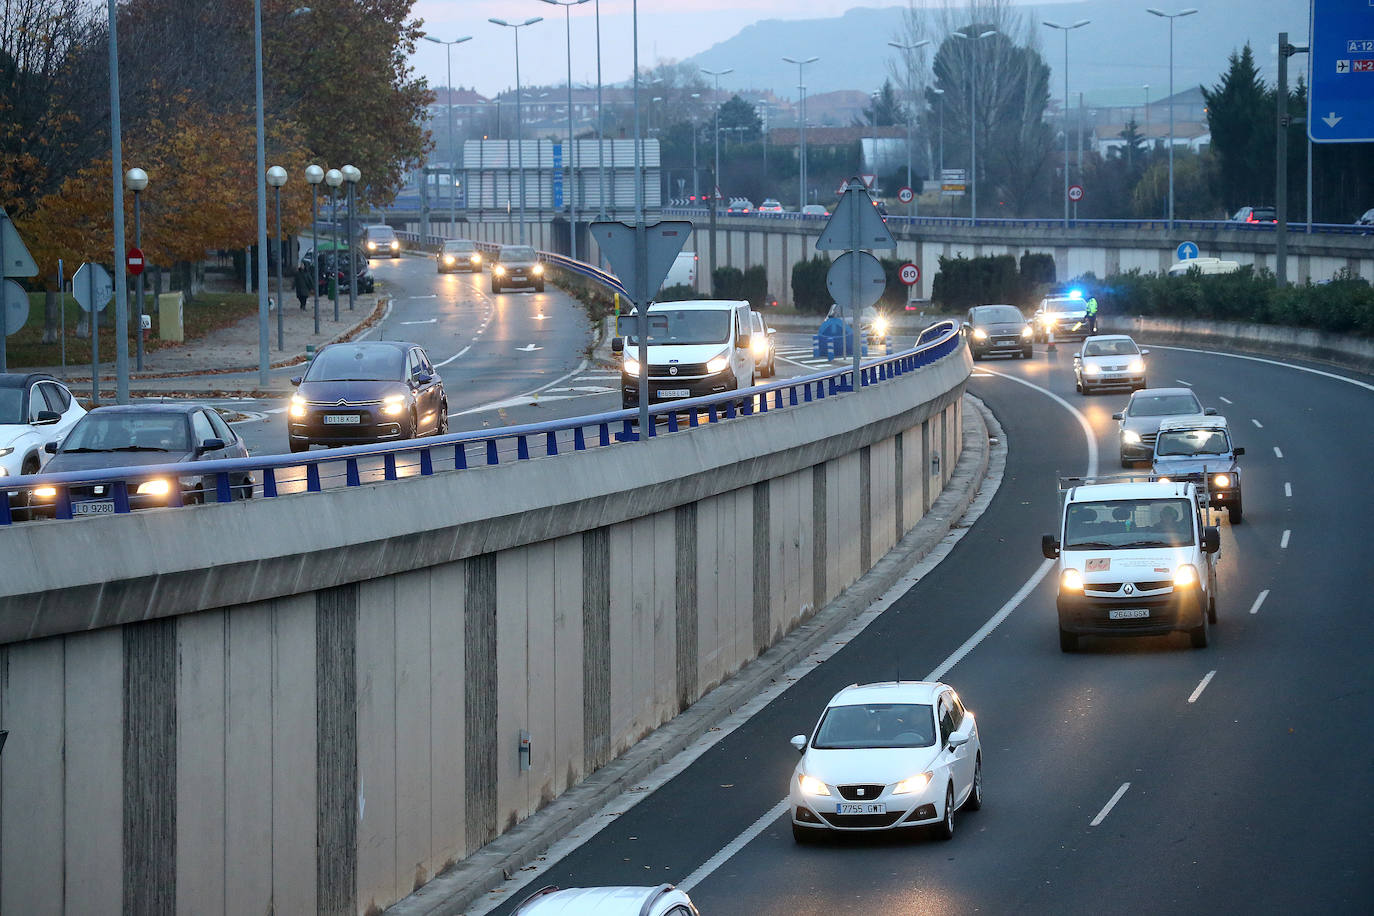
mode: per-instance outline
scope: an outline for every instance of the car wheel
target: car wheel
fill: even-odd
[[[297,453],[307,451],[309,448],[309,442],[307,441],[302,442],[293,439],[289,441],[289,448],[292,453]]]
[[[1021,355],[1023,359],[1029,359],[1033,357],[1033,347],[1026,347],[1021,351]]]
[[[449,431],[449,424],[448,407],[446,401],[441,402],[438,421],[434,435],[439,436],[447,435]]]
[[[1123,457],[1120,461],[1121,467],[1129,469],[1134,468],[1134,461]]]
[[[947,787],[943,820],[935,827],[935,832],[938,839],[948,841],[954,837],[954,820],[955,812],[953,787],[950,783]]]
[[[1228,513],[1229,521],[1232,525],[1241,524],[1243,516],[1243,509],[1241,501],[1238,497],[1234,502],[1228,505]]]
[[[253,483],[251,477],[245,476],[240,486],[236,490],[235,498],[244,500],[253,498]]]
[[[37,456],[30,456],[24,460],[21,469],[21,475],[33,475],[39,473],[40,469],[40,462]]]
[[[976,811],[981,809],[983,801],[982,770],[981,765],[981,753],[976,758],[972,785],[969,796],[965,803],[967,810]]]
[[[501,286],[497,281],[493,280],[491,283],[491,292],[494,294],[499,294],[501,291]]]
[[[804,827],[794,823],[792,825],[792,831],[794,842],[800,845],[804,845],[812,843],[819,839],[821,831],[811,828]]]
[[[545,291],[545,284],[541,282],[535,286],[535,292],[541,293]]]
[[[1217,623],[1217,612],[1215,596],[1215,584],[1209,593],[1208,608],[1207,612],[1208,622],[1214,625]]]
[[[1202,620],[1198,626],[1188,631],[1190,639],[1191,646],[1196,649],[1206,648],[1209,643],[1209,614],[1204,612],[1202,616]]]
[[[1061,627],[1059,630],[1059,643],[1061,652],[1067,653],[1071,653],[1076,651],[1078,647],[1078,635],[1066,631]]]

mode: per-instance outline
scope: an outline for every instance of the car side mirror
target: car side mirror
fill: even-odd
[[[415,374],[414,379],[418,385],[423,385],[428,384],[433,381],[434,375],[426,371],[420,371]]]
[[[1245,453],[1245,447],[1237,447],[1233,449],[1233,454],[1237,457],[1243,456]]]
[[[59,413],[49,410],[40,410],[37,414],[34,425],[47,425],[54,424],[60,421],[61,417]]]
[[[961,732],[955,732],[948,737],[948,746],[950,750],[955,750],[967,744],[970,739],[970,734]]]
[[[1149,355],[1150,351],[1147,347],[1140,350],[1140,356]]]
[[[298,386],[303,382],[303,377],[299,376],[290,378],[290,384],[294,386]]]
[[[804,752],[807,745],[807,739],[805,735],[796,735],[790,739],[790,744],[799,752]]]
[[[777,333],[775,329],[769,326],[766,330],[766,334],[773,335]]]
[[[1042,553],[1045,558],[1050,559],[1057,559],[1060,554],[1060,544],[1058,538],[1052,534],[1044,534],[1042,537]]]
[[[1220,547],[1220,535],[1219,528],[1215,526],[1204,526],[1202,534],[1202,548],[1205,553],[1215,553],[1219,551]]]
[[[222,438],[207,438],[200,443],[199,450],[201,453],[220,450],[225,448],[226,444]]]
[[[1211,416],[1217,415],[1217,408],[1204,408],[1204,415]]]
[[[59,443],[56,441],[50,441],[44,444],[44,450],[46,454],[53,455],[57,454]]]
[[[1111,415],[1113,420],[1121,421],[1123,418],[1123,413],[1115,413]]]
[[[623,353],[625,346],[625,341],[623,337],[617,337],[612,337],[611,348],[613,353]]]
[[[736,336],[735,347],[739,349],[748,349],[751,345],[751,335],[746,333],[742,333]]]

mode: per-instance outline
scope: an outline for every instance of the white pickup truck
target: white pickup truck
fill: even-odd
[[[1188,632],[1193,648],[1208,646],[1210,625],[1216,622],[1217,579],[1215,561],[1220,545],[1219,529],[1208,524],[1207,493],[1191,482],[1173,482],[1124,475],[1104,478],[1065,478],[1060,481],[1063,503],[1058,533],[1042,535],[1043,556],[1059,560],[1057,607],[1061,651],[1075,651],[1081,636],[1151,635],[1179,631]]]

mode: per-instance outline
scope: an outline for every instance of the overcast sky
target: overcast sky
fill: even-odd
[[[426,31],[446,41],[469,34],[472,40],[452,48],[453,82],[488,95],[515,85],[513,31],[487,22],[489,16],[516,23],[538,15],[545,20],[520,31],[521,81],[526,85],[561,83],[566,79],[566,31],[564,10],[539,0],[415,0],[414,15],[423,20]],[[639,0],[640,62],[648,67],[660,59],[683,59],[735,34],[744,27],[761,19],[811,19],[835,16],[854,6],[887,7],[906,4],[889,0],[864,3],[849,0]],[[632,73],[632,0],[600,0],[603,80],[608,83],[627,79]],[[596,84],[595,0],[572,8],[573,82]],[[435,86],[445,84],[445,48],[423,41],[412,63]],[[936,6],[940,0],[925,0]]]

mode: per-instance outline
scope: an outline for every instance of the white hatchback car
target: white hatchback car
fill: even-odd
[[[518,916],[699,916],[699,912],[686,893],[670,884],[663,884],[655,887],[621,886],[559,889],[553,886],[543,888],[524,900],[513,912]]]
[[[833,696],[810,738],[798,734],[791,742],[803,755],[790,781],[789,804],[795,841],[806,842],[828,831],[880,831],[934,824],[936,835],[947,840],[954,834],[954,812],[962,806],[974,811],[982,806],[981,744],[974,715],[965,710],[955,691],[944,683],[899,681],[850,686]]]
[[[1085,395],[1094,390],[1111,387],[1123,387],[1136,390],[1147,388],[1147,370],[1144,358],[1150,351],[1138,347],[1132,338],[1126,335],[1099,335],[1086,337],[1080,350],[1072,359],[1076,390]]]
[[[11,373],[0,375],[0,477],[37,473],[50,457],[43,448],[49,441],[61,441],[86,412],[65,385],[48,375],[40,373]]]

